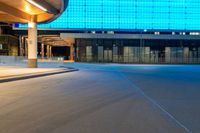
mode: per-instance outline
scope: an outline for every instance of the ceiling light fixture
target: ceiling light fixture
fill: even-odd
[[[25,0],[28,2],[42,10],[46,12],[48,11],[46,8],[37,3],[33,0]]]

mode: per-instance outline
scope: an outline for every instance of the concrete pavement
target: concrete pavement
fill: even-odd
[[[199,66],[175,66],[171,67],[154,65],[120,65],[114,64],[110,65],[84,64],[64,64],[68,67],[80,68],[80,71],[69,73],[31,79],[0,84],[0,133],[88,133],[164,133],[196,133],[200,132],[199,126],[200,124],[199,111],[200,105],[199,86],[200,86],[198,73],[200,73]]]

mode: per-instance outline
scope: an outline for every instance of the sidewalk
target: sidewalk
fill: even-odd
[[[69,68],[36,68],[38,69],[33,68],[29,68],[13,67],[8,67],[10,66],[6,67],[4,66],[3,68],[1,65],[0,70],[0,83],[7,82],[11,81],[20,80],[26,79],[39,77],[43,76],[47,76],[57,74],[70,72],[77,71],[77,69]]]

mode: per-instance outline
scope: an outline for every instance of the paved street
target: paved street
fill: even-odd
[[[66,63],[64,66],[78,68],[79,71],[74,72],[24,80],[0,84],[0,133],[200,133],[200,128],[200,66],[196,65],[190,65],[186,66],[174,65],[170,66],[164,65],[129,65],[107,64],[70,64]]]

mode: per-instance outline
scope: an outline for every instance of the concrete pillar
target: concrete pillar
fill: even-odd
[[[49,51],[49,57],[52,58],[52,46],[50,46]]]
[[[22,36],[19,36],[19,55],[22,56],[23,56],[23,47],[22,40]]]
[[[48,59],[49,57],[49,49],[50,49],[49,45],[46,45],[46,55]]]
[[[29,22],[28,25],[28,67],[31,68],[37,68],[37,24],[34,22]]]
[[[74,49],[72,44],[70,47],[70,60],[74,60]]]
[[[25,56],[28,57],[28,39],[26,38],[24,39],[25,43],[24,41],[25,45]]]
[[[21,56],[26,56],[26,52],[25,54],[26,50],[26,37],[23,36],[22,39],[23,51],[23,55]]]
[[[42,59],[43,59],[45,55],[44,50],[44,43],[42,43],[41,46],[41,53]]]
[[[48,59],[48,45],[46,45],[46,54],[45,54]]]

